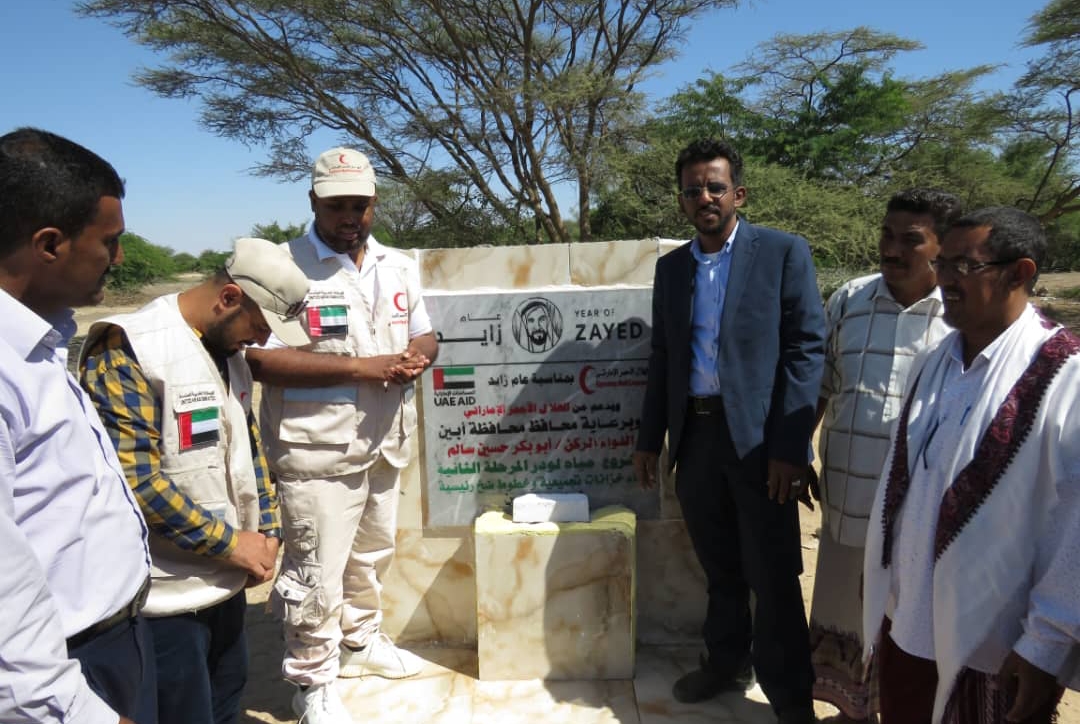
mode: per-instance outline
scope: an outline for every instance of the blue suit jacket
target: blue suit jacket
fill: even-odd
[[[721,319],[718,364],[722,398],[732,440],[740,459],[764,444],[765,456],[796,464],[808,463],[824,361],[825,317],[808,243],[804,238],[740,221],[733,245],[730,275]],[[696,263],[688,243],[658,259],[654,278],[652,344],[647,384],[637,448],[659,453],[667,430],[672,466],[678,453],[687,406],[691,353],[691,301]]]

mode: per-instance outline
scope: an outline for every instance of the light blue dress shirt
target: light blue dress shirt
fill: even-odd
[[[149,574],[150,561],[145,524],[112,445],[92,405],[66,367],[68,341],[76,326],[70,310],[54,321],[42,318],[0,289],[0,611],[0,721],[9,724],[97,724],[117,721],[117,715],[91,690],[76,661],[69,660],[64,639],[102,620],[131,601]]]
[[[696,271],[693,279],[691,323],[691,367],[689,381],[690,394],[696,396],[716,396],[720,390],[718,363],[718,356],[720,340],[720,324],[731,266],[733,244],[738,227],[737,223],[719,252],[709,254],[702,251],[697,237],[691,243],[691,252],[696,262]]]

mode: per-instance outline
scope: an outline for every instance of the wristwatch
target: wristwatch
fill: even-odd
[[[264,531],[263,533],[264,537],[273,538],[280,540],[283,538],[281,528],[276,528],[268,531]]]

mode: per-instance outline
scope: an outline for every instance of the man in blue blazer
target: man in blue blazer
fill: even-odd
[[[749,688],[754,671],[782,724],[814,722],[811,694],[813,681],[806,620],[798,578],[802,571],[797,499],[803,490],[824,360],[824,314],[808,243],[803,238],[747,223],[735,212],[746,201],[740,154],[724,141],[702,140],[685,147],[675,162],[681,208],[698,232],[693,241],[658,259],[654,282],[652,344],[648,381],[634,463],[639,482],[646,488],[656,484],[658,455],[667,432],[678,495],[692,542],[707,579],[708,607],[703,632],[708,654],[701,659],[701,668],[677,680],[672,695],[682,702],[702,701],[725,691]],[[748,601],[751,589],[757,600],[752,618]]]

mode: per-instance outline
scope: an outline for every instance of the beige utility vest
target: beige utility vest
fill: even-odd
[[[363,381],[357,384],[316,388],[285,388],[263,384],[261,426],[270,466],[276,474],[287,479],[332,477],[358,472],[370,467],[382,456],[391,465],[400,469],[409,462],[411,437],[416,425],[413,385]],[[394,250],[381,247],[375,262],[377,297],[370,306],[361,295],[359,275],[344,269],[336,257],[320,260],[310,239],[306,236],[291,241],[288,247],[295,261],[311,282],[304,322],[313,342],[301,349],[324,354],[364,357],[405,352],[409,342],[409,314],[419,290],[411,289],[407,281],[412,259]]]
[[[161,471],[181,491],[214,516],[238,530],[257,531],[259,526],[259,499],[247,420],[251,402],[252,378],[242,353],[228,358],[228,388],[208,352],[179,311],[176,293],[157,299],[134,313],[109,317],[92,325],[82,349],[83,357],[110,324],[123,328],[141,369],[161,404]],[[152,560],[150,593],[142,613],[152,617],[200,610],[226,600],[244,587],[247,573],[216,558],[185,551],[163,537],[152,533],[149,540]]]

